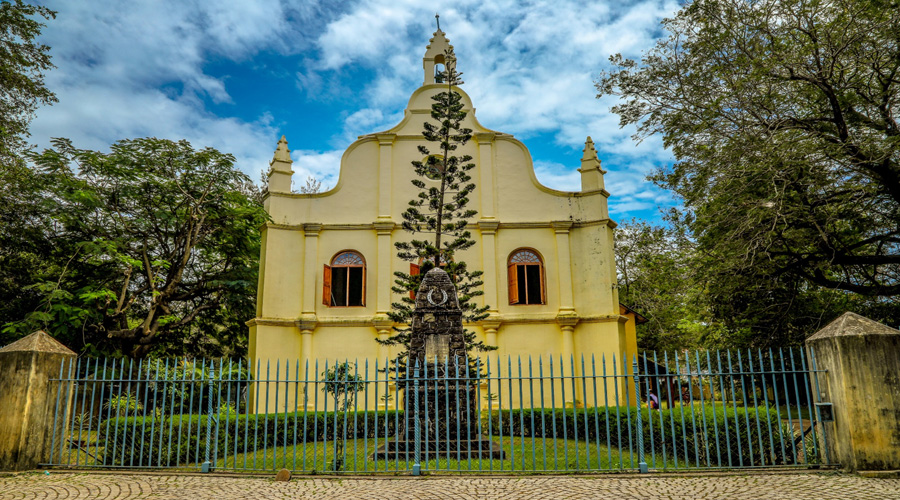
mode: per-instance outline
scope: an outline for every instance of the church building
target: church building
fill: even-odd
[[[369,363],[370,377],[374,377],[373,362],[395,357],[399,349],[382,346],[375,339],[392,337],[394,325],[386,314],[399,297],[391,292],[395,271],[410,272],[410,263],[397,258],[394,243],[413,239],[400,227],[401,215],[418,191],[410,182],[415,176],[411,161],[423,159],[416,146],[424,143],[423,122],[430,119],[432,96],[448,87],[435,81],[435,66],[444,64],[444,52],[452,46],[439,28],[432,37],[423,58],[423,84],[411,94],[402,121],[390,129],[361,136],[343,152],[337,184],[328,191],[306,195],[291,192],[292,162],[285,137],[279,141],[269,172],[265,207],[272,219],[263,229],[256,317],[249,321],[251,366],[300,361],[300,365],[348,360]],[[476,186],[469,205],[479,213],[469,223],[476,245],[457,255],[473,270],[483,270],[483,296],[475,299],[490,307],[487,320],[465,326],[488,344],[499,347],[490,358],[523,357],[565,359],[567,370],[574,356],[576,374],[580,375],[582,355],[589,365],[594,355],[599,369],[601,356],[630,359],[637,352],[633,317],[618,302],[613,241],[614,222],[609,218],[603,168],[589,136],[586,141],[580,165],[581,190],[569,193],[549,188],[538,182],[528,148],[511,135],[489,129],[478,122],[471,99],[462,88],[453,88],[461,94],[467,116],[462,125],[473,130],[472,139],[456,153],[472,155],[476,167],[469,172]]]

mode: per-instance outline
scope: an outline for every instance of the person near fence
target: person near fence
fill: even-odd
[[[658,397],[654,394],[655,393],[651,390],[648,395],[648,404],[649,408],[654,409],[658,409],[659,407],[659,402]]]

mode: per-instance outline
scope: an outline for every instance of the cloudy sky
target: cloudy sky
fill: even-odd
[[[556,189],[577,190],[580,183],[576,170],[586,135],[592,136],[607,174],[613,217],[658,219],[660,209],[673,205],[672,197],[644,180],[648,172],[673,160],[656,137],[637,144],[631,138],[634,129],[619,129],[617,117],[609,112],[615,98],[596,99],[593,82],[613,52],[636,58],[662,35],[659,20],[677,11],[677,0],[646,0],[617,2],[474,0],[439,1],[389,0],[334,1],[242,0],[236,2],[137,0],[45,1],[57,13],[40,39],[50,47],[56,69],[47,74],[47,83],[61,102],[40,110],[32,126],[32,142],[46,148],[51,137],[71,137],[77,147],[104,150],[118,139],[150,136],[190,140],[195,147],[211,146],[237,156],[238,166],[256,180],[267,166],[279,136],[286,134],[293,152],[296,186],[311,174],[330,187],[337,181],[340,154],[359,135],[389,128],[399,121],[409,96],[422,82],[421,58],[434,29],[434,12],[441,14],[441,26],[454,46],[480,122],[491,129],[513,134],[531,149],[539,181]]]

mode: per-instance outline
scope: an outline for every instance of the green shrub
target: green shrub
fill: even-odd
[[[789,463],[780,448],[780,426],[775,411],[751,407],[726,408],[720,405],[678,406],[672,409],[653,410],[641,408],[644,453],[677,458],[679,465],[709,466],[771,465]],[[637,449],[637,415],[634,408],[599,407],[582,409],[534,409],[493,411],[490,416],[491,433],[527,437],[534,437],[578,439],[624,449]],[[786,448],[790,446],[790,436],[784,436]],[[482,422],[482,428],[487,431],[488,422]]]
[[[103,422],[99,430],[109,437],[102,445],[101,461],[110,466],[162,466],[202,462],[206,454],[207,415],[180,415],[164,416],[152,415],[145,417],[114,418]],[[211,425],[211,457],[217,448],[219,457],[227,455],[292,444],[296,436],[297,443],[330,440],[343,435],[345,421],[343,412],[308,412],[305,417],[303,412],[285,414],[235,415],[213,415]],[[370,411],[366,412],[347,412],[346,426],[348,439],[381,437],[395,434],[395,423],[403,420],[402,411]]]

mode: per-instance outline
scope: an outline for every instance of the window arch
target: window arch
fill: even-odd
[[[356,251],[349,250],[340,252],[333,257],[330,265],[324,265],[323,294],[323,304],[332,307],[342,307],[365,306],[366,286],[366,266],[364,258]]]
[[[508,262],[508,281],[509,303],[526,305],[531,304],[545,304],[543,261],[535,250],[524,248],[511,253]]]

